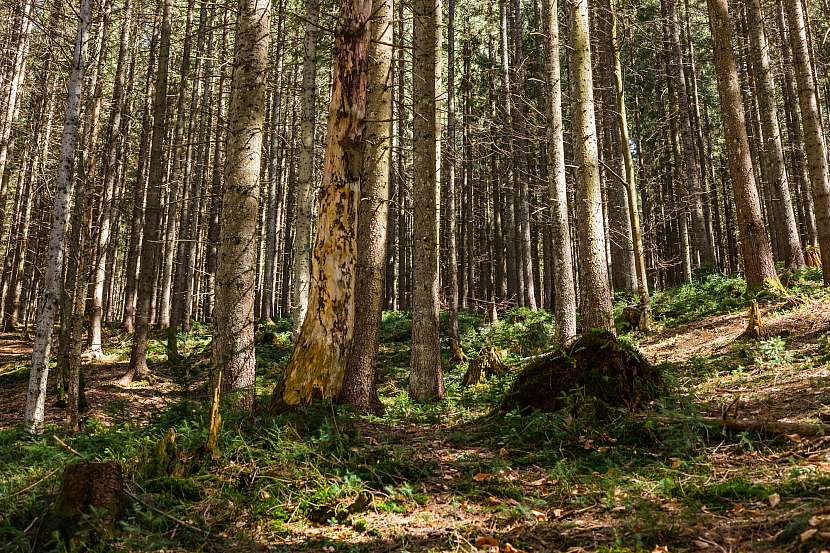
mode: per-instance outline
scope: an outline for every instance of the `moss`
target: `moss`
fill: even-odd
[[[569,348],[551,353],[531,362],[519,375],[502,402],[501,411],[506,412],[516,409],[523,411],[534,409],[548,412],[558,410],[565,406],[566,396],[573,392],[581,392],[584,397],[596,400],[606,406],[634,409],[656,398],[662,378],[659,369],[653,366],[631,345],[620,341],[607,331],[593,330],[578,338]]]

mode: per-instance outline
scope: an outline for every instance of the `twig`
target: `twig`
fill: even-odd
[[[667,423],[690,422],[699,422],[709,426],[724,427],[740,431],[752,431],[783,435],[796,434],[803,436],[821,436],[830,435],[830,425],[824,424],[798,423],[773,420],[732,419],[717,417],[681,417],[661,415],[644,416],[641,419]]]
[[[124,489],[125,492],[128,496],[137,501],[146,507],[168,518],[179,525],[183,526],[195,531],[203,533],[207,536],[211,536],[211,533],[207,530],[199,528],[191,524],[176,517],[171,514],[156,507],[146,502],[139,497],[128,490]]]
[[[13,498],[35,487],[57,472],[61,468],[59,467],[50,471],[44,476],[35,482],[15,492],[8,497]]]
[[[57,441],[60,446],[69,452],[83,459],[83,455],[63,441],[57,435],[53,435],[53,438]]]

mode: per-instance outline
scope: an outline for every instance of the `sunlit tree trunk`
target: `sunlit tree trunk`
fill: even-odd
[[[780,287],[776,273],[770,244],[762,216],[759,197],[753,170],[737,68],[731,41],[734,29],[726,0],[707,0],[713,43],[715,68],[724,126],[731,179],[735,200],[744,268],[748,287],[757,290],[769,285]]]
[[[333,398],[340,393],[354,331],[354,305],[357,219],[359,194],[364,173],[364,133],[366,110],[372,4],[371,0],[351,0],[342,4],[335,44],[335,54],[331,100],[328,123],[327,144],[315,245],[313,250],[311,284],[309,291],[309,307],[295,342],[295,346],[285,370],[285,380],[275,389],[271,403],[271,411],[280,411],[292,406],[311,401],[314,397]]]
[[[605,234],[600,183],[591,58],[588,5],[587,0],[575,0],[569,4],[571,35],[570,39],[571,55],[572,118],[574,129],[574,146],[577,169],[576,198],[577,226],[584,302],[581,309],[583,331],[594,328],[600,328],[615,332],[606,256]]]
[[[795,72],[798,96],[802,120],[808,173],[810,179],[815,213],[816,226],[821,255],[824,284],[830,287],[830,173],[819,108],[818,98],[808,43],[804,12],[800,0],[782,0],[784,5]]]
[[[363,176],[360,183],[357,230],[357,262],[355,278],[355,328],[360,330],[355,333],[348,359],[340,400],[364,412],[382,412],[382,405],[377,397],[375,365],[378,351],[381,316],[385,290],[384,286],[390,161],[389,151],[392,114],[390,76],[392,57],[392,0],[374,0],[371,19],[372,40],[369,52],[369,60]]]
[[[311,257],[312,237],[311,230],[314,199],[314,146],[317,90],[316,85],[316,57],[317,27],[320,7],[319,0],[306,0],[305,20],[306,24],[303,63],[301,141],[297,171],[297,189],[295,193],[295,233],[293,243],[292,259],[293,275],[292,315],[295,337],[300,330],[308,307],[311,272]]]
[[[225,161],[223,194],[216,283],[216,304],[213,324],[215,331],[213,362],[223,373],[222,386],[223,390],[243,390],[242,404],[253,407],[256,358],[254,350],[254,295],[256,248],[255,236],[259,209],[259,195],[263,129],[265,122],[268,56],[270,44],[270,0],[240,0],[236,31],[233,78],[228,116],[228,137]]]
[[[547,108],[548,126],[547,144],[549,191],[551,202],[552,260],[553,278],[553,307],[555,324],[554,329],[556,341],[564,343],[576,335],[576,297],[572,262],[572,252],[568,212],[568,197],[563,136],[559,27],[558,20],[558,0],[544,0],[543,5],[543,12],[546,49]]]

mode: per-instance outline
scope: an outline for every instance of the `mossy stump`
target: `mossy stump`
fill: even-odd
[[[469,361],[468,367],[462,379],[462,386],[468,386],[477,384],[491,376],[501,374],[507,370],[504,360],[503,351],[492,345],[485,345],[473,359]]]
[[[70,538],[80,531],[86,516],[92,514],[98,524],[111,529],[115,523],[123,514],[127,504],[124,489],[124,480],[121,466],[114,461],[100,462],[90,462],[82,461],[68,465],[63,474],[60,491],[52,509],[47,525],[48,529],[58,531],[66,538]]]
[[[574,392],[596,400],[609,407],[622,407],[634,410],[656,398],[662,380],[660,370],[649,363],[632,345],[621,342],[610,332],[599,330],[592,330],[578,338],[565,349],[550,353],[529,363],[518,376],[503,400],[500,409],[504,413],[516,409],[522,412],[533,410],[551,412],[566,407],[566,396]]]

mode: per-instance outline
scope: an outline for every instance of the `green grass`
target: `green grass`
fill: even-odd
[[[39,520],[58,491],[60,473],[76,457],[58,444],[57,436],[88,460],[116,460],[124,467],[128,488],[145,502],[133,504],[112,541],[116,550],[145,551],[176,548],[195,551],[225,551],[294,534],[300,527],[342,525],[374,539],[381,534],[367,518],[372,512],[401,517],[420,511],[439,491],[458,504],[469,502],[502,521],[534,520],[533,510],[585,511],[625,521],[625,529],[602,552],[650,551],[658,543],[683,543],[677,525],[696,523],[703,507],[720,514],[743,504],[763,504],[772,493],[809,504],[827,495],[830,479],[818,473],[765,471],[750,466],[728,476],[716,470],[713,455],[733,455],[737,462],[752,455],[775,456],[787,451],[788,443],[755,435],[724,435],[689,421],[670,425],[636,419],[621,411],[598,423],[587,403],[576,393],[560,413],[496,416],[492,413],[515,376],[515,370],[466,389],[459,384],[467,366],[445,363],[446,400],[416,405],[405,391],[409,365],[410,313],[388,312],[383,315],[379,364],[380,392],[387,412],[381,417],[361,417],[326,402],[278,417],[250,416],[226,406],[217,462],[206,462],[194,456],[206,435],[207,403],[199,393],[163,408],[144,426],[131,422],[129,402],[114,401],[104,411],[119,424],[111,427],[90,419],[83,433],[72,436],[53,426],[41,436],[31,438],[18,427],[0,433],[0,551],[32,551]],[[747,365],[766,368],[797,362],[783,339],[740,345],[723,358],[699,357],[683,365],[665,366],[667,390],[654,409],[693,416],[696,410],[687,391],[695,383]],[[508,363],[551,348],[552,321],[549,314],[517,308],[502,314],[499,322],[488,327],[478,315],[461,315],[462,348],[471,356],[487,343],[508,351]],[[744,308],[748,300],[742,280],[711,274],[699,282],[654,295],[654,317],[665,326]],[[291,352],[289,320],[261,324],[257,334],[258,392],[260,404],[267,402],[275,379]],[[205,380],[209,369],[209,329],[196,325],[190,333],[179,336],[182,359],[169,372],[185,389]],[[179,477],[147,478],[140,467],[169,427],[177,429],[179,447],[186,457],[187,473]],[[153,336],[151,352],[157,362],[166,360],[165,336]],[[360,551],[343,542],[323,538],[314,546]],[[127,339],[113,335],[114,352],[123,354]],[[0,376],[3,384],[20,377],[19,367]],[[434,448],[452,449],[453,455],[440,460]],[[527,480],[545,479],[544,486],[528,488]],[[210,532],[211,536],[178,523],[176,519]],[[36,548],[44,546],[50,536],[39,536]],[[461,529],[473,540],[478,529]],[[667,503],[678,505],[673,513],[664,510]],[[814,274],[803,278],[805,290]]]

